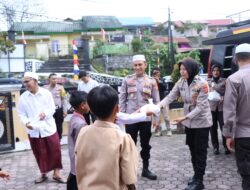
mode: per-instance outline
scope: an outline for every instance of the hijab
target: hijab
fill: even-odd
[[[217,77],[215,77],[212,75],[213,80],[217,83],[221,76],[222,68],[220,64],[216,64],[212,65],[211,69],[212,73],[214,69],[217,68],[219,69],[220,75]]]
[[[189,76],[187,80],[189,86],[191,84],[194,79],[194,78],[199,72],[199,66],[197,62],[195,60],[191,58],[187,58],[183,59],[183,60],[179,62],[179,69],[181,65],[183,65],[187,71],[187,72]]]

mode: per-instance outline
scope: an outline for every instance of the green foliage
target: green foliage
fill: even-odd
[[[5,32],[0,32],[0,53],[2,52],[6,54],[8,53],[6,52],[13,52],[15,49],[14,43],[11,41],[6,39],[7,33]]]
[[[125,77],[130,73],[128,69],[119,69],[121,70],[117,70],[109,73],[112,75],[120,77]]]
[[[198,23],[192,23],[191,21],[187,21],[185,22],[183,27],[176,28],[176,30],[182,33],[184,33],[184,32],[192,29],[196,30],[198,34],[204,29],[205,25],[206,24]]]
[[[92,62],[92,66],[93,66],[95,70],[97,70],[98,73],[104,73],[105,71],[105,67],[103,65],[97,64]]]
[[[99,52],[99,49],[106,43],[102,42],[104,41],[98,40],[95,45],[93,49],[93,57],[94,57],[98,56]]]
[[[131,43],[133,52],[136,53],[140,53],[143,49],[143,41],[142,41],[138,38],[134,38]]]
[[[110,54],[115,55],[119,55],[128,54],[130,53],[129,46],[126,44],[108,44],[102,41],[98,41],[94,47],[93,50],[93,57],[97,57],[97,56]]]
[[[197,61],[200,66],[202,66],[202,63],[200,61],[200,57],[199,59],[200,54],[198,50],[195,50],[191,51],[187,53],[181,53],[177,54],[175,58],[176,58],[176,64],[174,66],[173,73],[172,71],[171,77],[174,83],[178,81],[180,77],[179,68],[178,63],[185,58],[190,57]]]

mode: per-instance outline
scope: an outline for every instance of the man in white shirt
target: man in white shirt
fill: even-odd
[[[80,79],[80,83],[78,85],[78,89],[76,90],[81,91],[83,91],[87,93],[89,93],[89,91],[98,86],[99,86],[98,82],[90,78],[87,72],[85,71],[80,71],[78,77]],[[87,113],[83,115],[88,125],[90,124],[90,116],[93,123],[94,122],[96,118],[93,114],[89,113]]]
[[[35,183],[40,183],[45,181],[48,179],[47,174],[49,171],[54,170],[53,177],[54,180],[60,183],[66,183],[66,181],[60,173],[60,169],[62,169],[61,150],[58,133],[56,131],[56,125],[53,116],[55,112],[55,105],[51,93],[47,90],[38,86],[38,74],[31,72],[26,72],[23,79],[26,90],[20,97],[18,107],[18,114],[23,125],[26,127],[31,147],[41,173],[41,176],[35,180]]]

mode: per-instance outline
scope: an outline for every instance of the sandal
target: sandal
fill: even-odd
[[[59,183],[64,183],[64,184],[68,182],[62,177],[53,177],[53,179]]]
[[[41,183],[47,180],[49,178],[45,175],[43,175],[41,176],[35,180],[35,184]]]

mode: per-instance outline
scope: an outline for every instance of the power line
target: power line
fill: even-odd
[[[41,17],[49,19],[54,19],[62,21],[64,20],[62,18],[54,17],[50,17],[46,15],[34,13],[25,11],[12,10],[12,12],[18,15],[19,16],[21,16],[26,14],[26,18],[29,18],[28,15],[32,16]],[[0,7],[0,10],[5,11],[6,11],[6,9],[2,7]],[[1,13],[4,14],[4,12]]]

